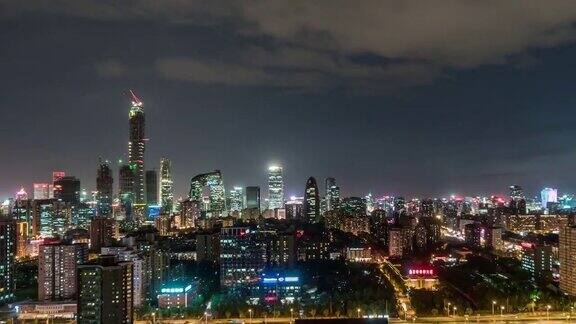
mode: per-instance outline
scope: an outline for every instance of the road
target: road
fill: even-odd
[[[475,315],[469,317],[461,316],[455,316],[425,317],[406,320],[395,318],[390,319],[390,323],[486,323],[506,323],[510,324],[517,323],[576,323],[576,312],[571,318],[568,313],[562,312],[550,312],[548,317],[544,311],[536,314],[530,313],[496,315],[483,315],[479,316]],[[253,324],[272,323],[284,323],[288,324],[292,322],[289,317],[284,317],[280,318],[251,318],[215,319],[206,321],[202,319],[163,320],[157,319],[155,324],[195,324],[210,323],[214,324],[235,323]],[[147,324],[151,324],[151,321],[135,321],[135,323]]]
[[[380,270],[384,277],[390,284],[393,288],[395,297],[397,301],[397,310],[404,313],[404,317],[409,316],[413,316],[415,312],[414,311],[411,306],[410,300],[408,295],[407,290],[404,284],[404,280],[401,274],[396,267],[392,264],[386,259],[383,259],[380,264]]]

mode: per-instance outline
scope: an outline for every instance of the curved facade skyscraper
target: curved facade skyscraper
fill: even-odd
[[[269,209],[283,208],[284,206],[283,176],[283,168],[280,166],[270,166],[268,170],[269,200]]]
[[[304,200],[304,216],[307,221],[313,223],[320,221],[320,204],[319,193],[317,183],[315,177],[311,177],[307,180],[306,184]]]
[[[128,152],[129,162],[130,165],[134,171],[133,196],[134,204],[142,205],[145,204],[145,172],[144,165],[145,143],[145,115],[143,109],[143,103],[130,89],[129,94],[131,101],[131,106],[129,114],[129,125],[130,131]]]
[[[207,187],[209,191],[209,204],[208,211],[214,213],[220,213],[224,211],[226,207],[225,204],[225,192],[221,172],[218,170],[208,173],[198,175],[192,178],[191,181],[189,196],[190,200],[200,202],[202,201],[203,188]]]

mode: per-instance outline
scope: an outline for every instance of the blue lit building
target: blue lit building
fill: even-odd
[[[147,211],[148,219],[153,220],[154,220],[160,215],[161,211],[161,206],[159,205],[148,205],[147,207]]]
[[[267,305],[280,304],[290,304],[299,299],[302,285],[301,278],[298,272],[291,271],[287,272],[281,271],[269,271],[262,274],[257,284],[251,287],[251,296],[250,301],[253,305],[258,303]]]
[[[565,194],[560,197],[558,197],[558,202],[560,206],[560,208],[564,211],[569,211],[576,208],[576,200],[573,194]]]
[[[76,228],[90,229],[89,228],[91,220],[95,217],[96,213],[96,208],[93,207],[86,203],[80,203],[74,210],[72,217],[72,225]]]
[[[73,209],[71,205],[54,199],[47,199],[43,200],[34,200],[34,234],[38,234],[44,238],[60,236],[64,234],[68,228],[69,225],[72,218]]]

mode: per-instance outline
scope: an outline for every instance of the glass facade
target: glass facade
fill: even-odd
[[[283,168],[280,166],[270,166],[268,170],[269,200],[269,209],[283,208],[284,202],[283,172]]]

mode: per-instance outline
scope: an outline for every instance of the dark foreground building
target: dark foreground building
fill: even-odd
[[[112,324],[133,323],[133,267],[132,262],[118,262],[114,256],[101,256],[100,258],[89,263],[78,266],[78,289],[77,314],[79,324],[97,324],[101,323]]]

